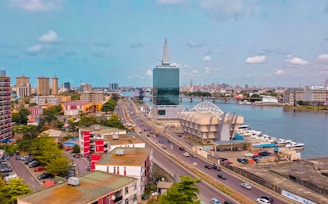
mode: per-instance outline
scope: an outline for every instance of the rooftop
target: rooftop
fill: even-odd
[[[79,129],[82,131],[89,131],[95,133],[93,134],[107,135],[105,134],[109,135],[113,135],[112,134],[124,131],[126,132],[127,131],[122,129],[111,127],[109,127],[97,125],[94,125],[90,127],[84,127]]]
[[[46,189],[41,191],[36,192],[20,197],[18,201],[29,203],[38,204],[44,204],[45,202],[49,204],[55,204],[59,203],[61,204],[84,203],[89,203],[97,201],[98,199],[127,185],[137,180],[130,177],[125,176],[121,176],[98,171],[89,174],[83,177],[80,177],[80,186],[71,186],[66,182]]]
[[[143,141],[133,135],[125,134],[120,134],[119,136],[118,134],[118,139],[113,139],[113,136],[107,136],[105,137],[110,145],[113,146],[128,144],[137,144],[144,143]]]
[[[64,102],[63,105],[65,106],[69,106],[67,105],[71,106],[75,106],[74,105],[76,106],[79,105],[81,105],[79,106],[88,104],[91,102],[82,101],[78,100],[78,101]]]
[[[107,165],[112,166],[110,165],[123,166],[139,166],[143,165],[144,162],[152,151],[151,149],[143,148],[123,148],[119,147],[121,148],[116,148],[110,152],[111,153],[105,155],[100,161],[95,164],[98,165]],[[117,155],[116,152],[118,150],[123,150],[125,154],[121,155]]]

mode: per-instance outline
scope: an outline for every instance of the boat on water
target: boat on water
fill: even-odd
[[[242,105],[249,105],[253,104],[249,101],[245,100],[241,101],[237,104]]]
[[[239,129],[248,129],[249,125],[241,124],[243,125],[239,125]]]
[[[287,144],[284,146],[287,148],[301,149],[304,149],[304,143],[291,142]]]
[[[286,144],[291,143],[294,141],[287,139],[278,139],[277,142],[278,146],[280,144]]]

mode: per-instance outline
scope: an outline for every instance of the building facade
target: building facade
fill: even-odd
[[[32,95],[31,94],[31,90],[30,77],[24,76],[18,76],[20,77],[16,77],[16,91],[17,97],[22,98],[26,96]]]
[[[171,65],[169,61],[168,54],[167,42],[165,39],[164,48],[164,54],[162,64],[157,66],[153,70],[153,96],[154,112],[155,116],[159,119],[172,119],[177,117],[177,113],[182,109],[179,105],[179,69],[177,66]]]
[[[71,84],[70,82],[64,82],[64,88],[69,91],[72,89]]]
[[[50,82],[49,77],[45,77],[41,76],[43,77],[38,77],[37,80],[37,95],[43,95],[45,96],[50,95]]]
[[[96,171],[102,171],[119,175],[133,177],[138,179],[137,190],[138,188],[137,194],[139,199],[145,191],[146,186],[150,181],[152,175],[153,159],[153,150],[146,148],[116,148],[108,154],[104,154],[102,158],[97,162],[96,162],[94,167]]]
[[[104,92],[100,91],[91,91],[89,92],[85,92],[81,93],[80,100],[83,101],[95,103],[101,103],[105,101],[105,96]]]
[[[119,87],[118,83],[110,83],[109,86],[109,91],[111,92],[115,92],[119,91]]]
[[[58,78],[54,76],[52,79],[52,85],[51,94],[53,95],[57,95],[58,93]]]
[[[304,102],[312,103],[313,105],[317,105],[321,104],[322,105],[326,103],[328,98],[327,96],[328,94],[328,87],[324,86],[306,86],[304,90]]]
[[[80,91],[83,92],[91,92],[92,90],[92,85],[90,84],[89,84],[84,83],[80,84]]]
[[[1,73],[0,78],[0,139],[4,139],[11,138],[12,136],[12,128],[11,111],[11,107],[10,103],[11,99],[11,95],[10,78],[6,77],[6,73],[5,70],[1,70],[0,73]]]
[[[295,106],[299,101],[304,101],[304,90],[302,89],[287,89],[283,94],[283,103],[286,103],[290,105],[294,105],[295,102]]]

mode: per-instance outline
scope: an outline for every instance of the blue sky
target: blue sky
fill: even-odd
[[[167,38],[170,63],[176,63],[180,68],[180,85],[189,85],[191,80],[195,86],[216,83],[226,83],[232,85],[269,86],[302,87],[313,84],[323,85],[328,77],[328,0],[272,0],[135,0],[0,0],[0,69],[7,70],[7,76],[12,77],[12,84],[15,84],[15,77],[24,75],[30,77],[31,84],[35,86],[37,76],[59,77],[59,84],[70,81],[75,87],[82,83],[90,83],[94,86],[106,86],[110,83],[117,83],[121,86],[152,86],[152,68],[161,63],[164,39]]]

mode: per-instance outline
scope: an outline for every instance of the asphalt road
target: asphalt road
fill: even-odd
[[[161,148],[164,145],[168,148],[165,150],[174,155],[185,162],[192,164],[198,164],[193,167],[202,171],[208,175],[228,186],[233,189],[245,195],[251,199],[255,201],[255,199],[261,196],[268,194],[268,190],[259,185],[252,185],[252,190],[248,190],[240,186],[241,183],[246,181],[241,176],[233,174],[230,172],[223,169],[221,172],[204,168],[204,167],[207,162],[202,159],[198,158],[190,157],[186,157],[182,155],[183,151],[179,150],[179,146],[175,144],[172,140],[172,138],[168,138],[161,134],[159,137],[153,137],[152,130],[153,132],[153,127],[151,127],[145,123],[133,113],[133,107],[130,103],[126,103],[126,108],[129,115],[136,125],[136,126],[141,128],[141,130],[146,130],[141,133],[145,138],[147,135],[151,135],[151,137],[147,138],[153,140],[156,145]],[[175,134],[169,130],[166,131],[175,138],[173,140],[179,140],[180,145],[182,142],[184,147],[190,148],[190,146],[184,142],[183,138],[179,137]],[[282,200],[278,197],[273,196],[275,200],[275,204],[283,204],[288,202]],[[226,180],[222,180],[217,177],[218,173],[224,174],[227,178]],[[119,115],[123,115],[124,111],[122,107],[118,107]],[[201,194],[208,189],[204,188],[206,189],[201,189]],[[167,161],[163,166],[170,165]],[[158,161],[162,161],[163,160],[158,160],[156,156],[153,157]],[[177,167],[172,167],[168,169],[174,169]],[[215,194],[212,194],[212,198]],[[179,167],[180,165],[175,164]],[[181,175],[186,175],[185,173]]]

